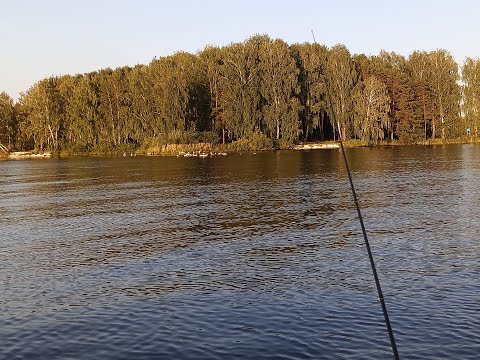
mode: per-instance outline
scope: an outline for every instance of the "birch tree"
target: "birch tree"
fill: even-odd
[[[343,140],[350,136],[353,107],[353,103],[351,93],[356,84],[357,74],[352,58],[347,48],[342,45],[335,45],[328,53],[326,70],[327,98],[330,105],[330,109],[329,116],[331,121],[336,120],[336,127]]]
[[[478,138],[478,134],[480,125],[480,59],[467,58],[462,69],[463,91],[463,111],[467,126],[470,130],[470,134]]]
[[[374,76],[370,76],[362,82],[359,82],[353,92],[354,104],[354,134],[363,141],[369,143],[376,142],[384,139],[390,125],[390,115],[389,117],[391,99],[390,99],[386,85]]]
[[[324,138],[324,130],[323,126],[327,111],[326,72],[326,66],[328,50],[324,45],[304,43],[306,44],[297,44],[290,47],[299,69],[299,82],[301,90],[298,96],[301,106],[302,132],[302,136],[305,140],[313,136],[316,131],[316,138]]]
[[[221,68],[219,101],[225,123],[225,127],[230,134],[232,139],[239,139],[252,134],[256,131],[262,131],[262,116],[261,107],[260,78],[258,63],[259,63],[259,43],[254,37],[244,42],[233,44],[225,48],[223,64]]]
[[[290,142],[298,139],[299,131],[299,116],[298,114],[300,106],[297,96],[300,91],[298,80],[299,71],[297,67],[294,59],[290,54],[288,45],[281,40],[272,40],[267,37],[262,40],[260,51],[259,62],[261,82],[260,83],[260,89],[263,104],[262,109],[263,121],[265,125],[265,131],[268,137],[279,140],[281,137]]]

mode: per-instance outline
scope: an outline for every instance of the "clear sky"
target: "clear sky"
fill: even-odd
[[[208,45],[223,45],[243,40],[258,33],[285,40],[289,43],[312,41],[311,28],[315,33],[317,41],[328,46],[340,43],[345,44],[352,53],[376,54],[382,49],[408,55],[414,50],[432,50],[445,47],[461,64],[467,56],[480,58],[480,1],[470,0],[382,0],[345,1],[339,0],[318,1],[310,0],[236,0],[164,0],[0,0],[0,91],[6,91],[16,99],[20,91],[26,91],[34,82],[51,75],[82,73],[102,68],[150,62],[152,58],[171,54],[180,50],[196,52]]]

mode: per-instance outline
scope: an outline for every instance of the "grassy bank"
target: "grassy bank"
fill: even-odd
[[[69,148],[53,153],[54,156],[62,157],[81,156],[112,156],[116,157],[121,156],[146,155],[171,156],[176,156],[181,153],[224,153],[252,151],[260,151],[283,150],[294,149],[299,147],[292,143],[272,140],[261,134],[255,134],[251,137],[225,144],[221,144],[209,142],[175,143],[161,143],[158,141],[151,141],[147,144],[143,146],[136,146],[133,144],[124,144],[115,147],[99,146],[90,149],[82,148]],[[429,139],[414,143],[404,143],[397,140],[381,141],[374,144],[355,139],[345,141],[343,145],[347,148],[366,147],[389,146],[422,145],[442,145],[455,144],[480,143],[480,138],[468,137],[458,137],[460,138],[442,139]],[[326,141],[322,142],[312,142],[302,143],[305,145],[324,145],[325,148],[338,143],[334,141]],[[0,150],[0,158],[7,158],[8,154]]]

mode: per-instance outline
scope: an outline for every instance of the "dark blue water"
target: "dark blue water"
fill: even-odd
[[[0,358],[59,359],[388,359],[393,357],[339,150],[324,151],[236,154],[218,158],[83,158],[0,162]],[[428,147],[404,147],[348,150],[348,155],[401,357],[407,359],[478,359],[480,355],[480,147],[472,145]]]

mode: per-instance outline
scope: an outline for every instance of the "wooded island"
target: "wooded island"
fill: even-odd
[[[272,39],[265,35],[256,35],[243,42],[221,47],[210,46],[196,54],[182,52],[152,60],[150,64],[101,70],[79,75],[52,76],[36,83],[15,102],[6,92],[0,93],[0,144],[7,150],[29,150],[61,152],[76,154],[98,153],[102,154],[164,147],[168,144],[184,144],[207,143],[237,150],[252,150],[272,148],[288,148],[298,142],[335,140],[339,128],[345,139],[355,139],[363,144],[375,144],[382,140],[400,143],[424,143],[436,139],[477,138],[480,119],[480,60],[467,58],[461,69],[449,52],[442,49],[430,52],[415,51],[407,58],[396,53],[383,51],[377,56],[352,55],[343,44],[330,47],[308,43],[290,45],[279,39]]]

